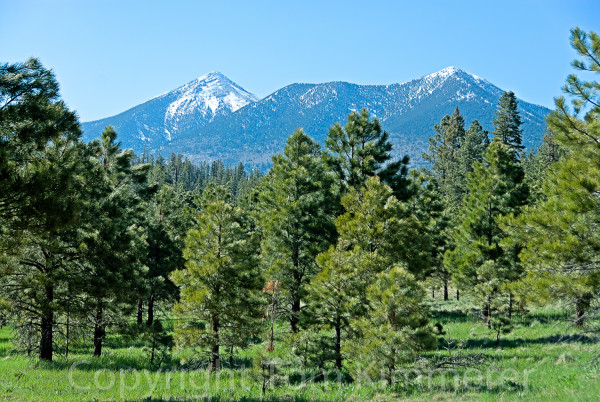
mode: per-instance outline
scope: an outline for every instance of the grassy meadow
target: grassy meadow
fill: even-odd
[[[422,354],[416,362],[401,373],[393,385],[358,379],[350,383],[344,376],[340,382],[334,372],[326,382],[309,372],[303,372],[301,363],[286,361],[284,357],[292,354],[284,341],[290,337],[281,326],[273,355],[281,358],[271,374],[269,368],[264,376],[266,388],[263,396],[263,378],[260,372],[252,369],[253,355],[265,349],[265,344],[256,344],[245,352],[234,354],[234,368],[225,367],[216,374],[196,365],[193,350],[175,350],[168,359],[150,365],[149,350],[115,335],[108,337],[102,358],[91,358],[91,348],[73,345],[68,360],[57,353],[53,362],[47,363],[18,354],[13,349],[13,333],[9,327],[0,328],[0,399],[9,400],[272,400],[391,400],[399,398],[410,400],[446,400],[461,399],[484,400],[597,400],[600,393],[599,339],[591,335],[579,334],[571,327],[569,311],[559,306],[532,308],[530,312],[516,316],[514,331],[502,336],[497,347],[496,338],[478,318],[468,299],[445,302],[428,298],[432,311],[432,322],[443,325],[437,350]],[[225,353],[223,366],[228,366],[229,356]]]

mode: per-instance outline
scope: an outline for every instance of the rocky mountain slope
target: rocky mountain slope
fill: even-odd
[[[477,76],[454,67],[450,67],[403,84],[379,85],[359,85],[343,82],[332,82],[320,84],[291,84],[258,101],[250,94],[221,75],[215,80],[229,83],[228,89],[213,92],[213,88],[194,86],[193,82],[161,97],[169,97],[160,103],[165,105],[153,114],[143,106],[162,98],[157,98],[112,118],[83,124],[87,138],[98,136],[102,126],[110,123],[116,127],[123,145],[140,152],[146,147],[149,151],[165,155],[174,152],[184,154],[195,161],[221,159],[227,164],[241,163],[262,167],[269,166],[272,155],[282,151],[286,139],[296,128],[301,127],[316,140],[323,143],[329,128],[334,122],[344,122],[351,111],[366,108],[381,121],[385,130],[389,132],[397,155],[409,154],[415,166],[422,163],[421,155],[427,148],[427,138],[434,134],[433,126],[458,105],[468,124],[476,118],[486,130],[493,130],[492,122],[498,99],[504,90]],[[532,147],[539,142],[545,130],[545,118],[550,109],[521,101],[519,105],[523,124],[525,146]]]

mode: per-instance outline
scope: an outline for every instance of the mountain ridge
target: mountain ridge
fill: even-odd
[[[344,124],[349,113],[367,107],[372,117],[379,118],[395,148],[394,156],[410,155],[414,165],[423,164],[422,153],[427,150],[427,138],[434,134],[433,126],[458,106],[467,124],[476,119],[486,130],[493,130],[492,122],[498,100],[504,91],[485,79],[456,67],[451,66],[437,72],[405,82],[382,85],[365,85],[336,81],[318,84],[304,83],[294,83],[279,89],[259,100],[254,100],[246,95],[244,105],[234,110],[228,109],[214,115],[207,121],[189,125],[179,131],[167,141],[141,142],[132,137],[131,132],[120,132],[122,144],[140,152],[144,149],[151,153],[182,153],[194,161],[222,159],[227,165],[242,162],[252,166],[269,167],[272,154],[281,152],[288,136],[297,128],[301,127],[318,142],[323,143],[329,128],[336,122]],[[550,110],[542,106],[532,104],[519,100],[519,108],[524,125],[524,143],[528,148],[537,145],[545,131],[544,119]],[[88,126],[84,123],[86,134]]]
[[[120,135],[122,141],[124,136],[134,137],[148,145],[155,146],[173,140],[173,135],[192,126],[198,127],[211,122],[216,116],[235,111],[249,103],[257,101],[258,97],[244,89],[219,72],[213,71],[172,90],[156,96],[117,115],[97,120],[82,123],[85,140],[89,140],[98,136],[107,124],[113,125]],[[125,138],[125,142],[130,143],[131,139]]]

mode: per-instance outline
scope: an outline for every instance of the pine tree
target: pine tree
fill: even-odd
[[[486,150],[490,143],[487,131],[483,129],[477,120],[474,120],[466,132],[465,137],[458,152],[458,160],[460,175],[460,183],[461,193],[458,198],[462,201],[462,200],[467,193],[467,175],[473,171],[473,165],[477,162],[482,162]]]
[[[147,326],[152,325],[154,318],[154,308],[156,303],[162,301],[175,301],[178,297],[178,290],[170,278],[170,273],[177,269],[182,269],[184,265],[183,251],[185,236],[191,225],[188,212],[182,195],[177,193],[169,185],[163,185],[145,206],[146,216],[144,224],[147,233],[148,253],[144,263],[149,268],[146,274],[147,300]]]
[[[23,63],[9,64],[0,64],[0,187],[2,191],[0,195],[0,217],[4,227],[11,230],[11,235],[2,239],[9,241],[23,229],[30,225],[37,226],[51,225],[56,227],[69,224],[76,213],[75,208],[79,203],[60,205],[61,196],[69,191],[77,176],[71,176],[64,170],[54,169],[53,163],[58,163],[57,159],[51,159],[54,150],[72,147],[81,134],[76,114],[68,110],[64,103],[60,98],[59,86],[51,70],[45,69],[38,59],[32,58]]]
[[[97,166],[94,172],[99,181],[94,188],[95,195],[89,205],[89,222],[85,227],[81,241],[85,244],[83,270],[86,278],[78,286],[75,291],[79,291],[85,302],[85,310],[81,312],[88,321],[93,323],[94,337],[94,356],[101,356],[107,327],[126,319],[137,304],[140,295],[143,291],[144,265],[147,254],[147,235],[143,227],[144,203],[150,195],[147,184],[149,164],[133,166],[133,154],[131,150],[122,151],[116,139],[118,134],[109,126],[103,131],[100,142],[90,144],[96,148]]]
[[[23,335],[34,332],[39,343],[39,357],[44,360],[53,360],[53,339],[58,316],[68,304],[66,292],[68,282],[78,270],[74,261],[80,258],[77,226],[82,218],[89,198],[89,187],[93,185],[93,178],[89,173],[89,148],[78,141],[80,130],[76,115],[68,109],[60,99],[58,85],[52,72],[44,68],[36,58],[23,63],[0,65],[0,189],[0,252],[2,256],[0,263],[0,297],[10,304],[10,310],[16,318],[16,328]]]
[[[310,332],[318,332],[324,330],[334,330],[334,338],[326,340],[323,346],[330,348],[329,352],[324,355],[322,350],[316,349],[321,356],[320,367],[330,358],[334,363],[336,368],[341,371],[344,358],[342,352],[343,343],[347,340],[350,320],[360,306],[359,302],[361,290],[359,284],[361,283],[357,269],[358,263],[355,253],[337,248],[331,247],[328,251],[319,255],[316,260],[322,271],[314,277],[307,288],[307,299],[309,303],[303,313],[303,322]],[[314,342],[314,339],[309,339],[308,342]]]
[[[263,230],[262,251],[262,259],[270,277],[279,281],[289,301],[290,311],[290,324],[293,332],[298,332],[299,315],[306,285],[318,271],[315,258],[319,253],[325,250],[334,239],[333,212],[337,205],[336,197],[332,189],[332,179],[328,177],[322,164],[319,145],[299,129],[288,140],[283,155],[273,156],[274,165],[266,178],[260,196],[261,225]]]
[[[600,286],[600,237],[597,229],[600,223],[600,202],[598,196],[600,188],[600,83],[596,81],[582,81],[575,75],[569,75],[563,91],[572,96],[572,112],[563,97],[555,99],[556,109],[548,118],[549,127],[555,135],[556,140],[567,154],[551,166],[543,183],[540,199],[537,204],[526,209],[521,217],[508,220],[506,227],[512,229],[513,241],[526,244],[520,256],[528,275],[523,284],[530,299],[553,300],[559,299],[572,302],[575,307],[575,324],[583,326],[588,316],[591,304],[597,297]],[[572,65],[578,70],[598,73],[600,69],[600,37],[596,32],[587,33],[578,28],[571,30],[571,45],[583,59],[573,61]]]
[[[352,326],[358,340],[346,344],[347,353],[354,356],[352,367],[354,371],[365,373],[373,379],[385,379],[388,385],[393,385],[397,371],[405,364],[413,361],[419,351],[431,349],[435,346],[436,341],[429,323],[429,311],[424,302],[425,292],[412,275],[402,268],[396,266],[379,274],[367,289],[368,313],[361,317],[355,317],[352,321]]]
[[[361,113],[353,112],[348,116],[348,122],[343,128],[338,122],[329,130],[325,144],[327,149],[324,158],[328,166],[336,175],[341,191],[345,192],[351,187],[358,187],[364,184],[367,178],[377,175],[392,188],[397,198],[404,200],[411,196],[407,191],[408,182],[407,178],[409,158],[406,156],[396,161],[391,161],[392,146],[389,140],[389,134],[382,130],[381,124],[377,118],[370,120],[368,111],[364,108]]]
[[[453,269],[457,284],[462,288],[474,294],[482,304],[482,315],[490,327],[501,323],[500,316],[496,317],[495,313],[501,310],[497,305],[500,295],[507,292],[506,285],[521,278],[522,272],[517,256],[520,249],[516,247],[502,247],[501,242],[507,235],[500,227],[498,220],[501,216],[510,214],[517,215],[528,200],[528,187],[523,183],[524,175],[522,168],[514,156],[514,150],[503,143],[500,138],[495,138],[486,152],[483,163],[476,163],[473,172],[469,175],[468,188],[469,192],[461,212],[460,225],[456,233],[456,248],[446,253],[444,262],[449,269]],[[501,330],[504,325],[494,327]]]
[[[517,98],[513,92],[509,91],[510,92],[504,92],[498,103],[498,107],[494,121],[495,130],[494,131],[494,136],[498,138],[501,142],[509,147],[513,152],[514,157],[518,158],[521,152],[525,148],[522,144],[522,132],[521,128],[522,122],[518,110]]]
[[[430,240],[428,254],[429,265],[416,277],[421,280],[428,280],[433,288],[444,287],[444,300],[448,300],[448,284],[451,278],[451,274],[443,263],[443,257],[451,242],[453,229],[452,222],[454,216],[446,207],[438,182],[429,174],[425,171],[418,172],[414,169],[411,173],[416,189],[415,194],[409,201],[411,212],[420,223],[422,230]]]
[[[424,250],[428,250],[428,238],[422,232],[418,222],[406,211],[406,207],[395,198],[390,187],[380,182],[378,176],[367,179],[364,186],[357,189],[351,188],[347,195],[343,197],[342,204],[346,212],[336,219],[336,227],[339,233],[339,238],[336,246],[319,255],[316,260],[322,270],[313,280],[308,289],[307,324],[312,328],[320,330],[325,329],[333,330],[335,334],[332,353],[337,369],[342,368],[344,358],[342,351],[349,338],[349,324],[352,319],[357,319],[367,314],[368,302],[364,290],[370,286],[378,275],[400,265],[418,272],[424,267],[420,264],[427,261]]]
[[[210,186],[205,190],[202,205],[202,211],[197,218],[197,228],[189,231],[184,252],[186,269],[173,271],[172,279],[180,288],[180,301],[175,307],[175,313],[186,321],[176,327],[176,342],[182,346],[198,346],[208,351],[212,370],[219,370],[222,346],[244,344],[252,333],[260,315],[260,301],[258,294],[262,288],[263,282],[259,273],[256,251],[249,248],[248,235],[242,224],[242,210],[232,205],[231,196],[223,186]]]
[[[474,162],[481,161],[489,143],[486,132],[475,119],[466,132],[464,126],[464,120],[457,106],[452,116],[446,115],[442,120],[440,124],[435,126],[436,133],[433,138],[429,138],[429,154],[423,154],[424,159],[429,161],[432,165],[425,173],[426,177],[420,178],[421,182],[427,183],[427,187],[419,187],[415,205],[421,213],[420,219],[428,221],[427,225],[431,231],[434,247],[431,252],[433,264],[429,273],[434,282],[440,282],[444,290],[444,300],[448,300],[448,283],[450,275],[447,268],[443,265],[441,256],[448,250],[452,250],[454,246],[454,239],[453,230],[458,224],[458,212],[468,191],[467,184],[467,175],[472,171]],[[432,199],[439,199],[435,203]]]
[[[431,138],[429,138],[429,154],[423,154],[424,159],[432,163],[431,173],[439,185],[445,200],[450,209],[455,209],[461,203],[463,194],[463,185],[462,181],[463,177],[460,170],[459,151],[465,139],[466,133],[464,126],[464,120],[457,106],[451,116],[446,115],[442,120],[440,125],[435,125],[436,134]]]
[[[565,154],[565,149],[558,143],[552,130],[547,129],[540,145],[535,151],[530,151],[525,157],[522,162],[525,173],[525,178],[531,190],[532,196],[532,200],[536,200],[543,196],[542,191],[542,185],[545,177],[550,167],[561,159]]]

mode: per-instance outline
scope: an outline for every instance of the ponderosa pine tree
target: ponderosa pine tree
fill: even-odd
[[[314,258],[335,240],[335,228],[333,224],[333,212],[337,206],[337,197],[333,189],[333,181],[324,168],[319,145],[299,129],[288,139],[283,154],[273,156],[274,165],[265,180],[260,196],[260,209],[262,232],[262,259],[269,277],[279,281],[289,301],[289,319],[292,331],[297,333],[300,316],[301,303],[304,297],[304,287],[319,270]]]
[[[519,158],[520,154],[524,148],[522,144],[522,132],[521,128],[522,122],[518,110],[518,104],[516,96],[511,90],[503,93],[499,100],[494,123],[495,128],[494,132],[494,136],[511,149],[515,158]]]
[[[89,166],[85,163],[91,156],[83,144],[60,137],[56,137],[52,144],[48,144],[43,150],[43,158],[39,155],[35,167],[37,173],[46,177],[46,186],[56,185],[65,191],[60,195],[49,192],[47,206],[50,210],[36,210],[41,215],[39,224],[21,230],[16,238],[3,240],[3,245],[10,245],[10,248],[3,251],[3,259],[0,269],[0,296],[10,304],[10,310],[16,321],[15,327],[19,333],[31,332],[32,325],[39,341],[39,357],[43,360],[53,360],[54,334],[57,328],[57,317],[66,310],[69,303],[69,283],[80,276],[79,260],[81,259],[79,231],[78,225],[84,216],[85,203],[89,201],[89,186],[93,185],[93,181],[89,175]],[[66,214],[70,223],[66,224],[63,216],[55,220],[50,217],[61,212]]]
[[[347,124],[342,127],[338,122],[329,130],[325,144],[327,149],[324,154],[324,158],[329,169],[335,173],[342,193],[347,192],[350,187],[360,187],[368,178],[376,175],[393,189],[395,196],[402,201],[408,199],[411,195],[408,190],[409,182],[407,178],[409,158],[405,156],[397,161],[391,161],[392,144],[390,143],[388,133],[382,130],[381,124],[377,118],[370,120],[368,111],[364,108],[361,113],[353,112],[348,116]]]
[[[354,314],[359,310],[361,293],[359,273],[356,268],[359,264],[355,253],[337,248],[333,248],[317,257],[317,262],[321,270],[312,280],[306,289],[308,306],[303,312],[303,324],[309,332],[315,333],[333,330],[334,334],[333,339],[317,339],[321,343],[316,351],[321,359],[332,360],[338,370],[342,369],[343,361],[342,347],[348,336],[349,324]],[[319,349],[323,347],[329,348],[328,354]],[[321,369],[326,360],[320,362]],[[314,339],[309,339],[309,342],[314,342]]]
[[[107,327],[127,317],[137,304],[140,295],[143,291],[143,282],[146,268],[144,264],[147,253],[146,233],[143,227],[144,203],[150,195],[147,185],[149,164],[133,166],[132,161],[134,156],[131,150],[122,151],[116,139],[117,134],[110,125],[104,131],[99,142],[93,142],[89,145],[96,148],[97,167],[94,171],[98,182],[94,188],[95,194],[88,207],[89,220],[81,237],[82,242],[85,246],[82,267],[85,277],[79,285],[79,290],[84,301],[85,310],[81,312],[94,327],[94,356],[100,356]]]
[[[50,160],[49,152],[53,151],[52,144],[62,150],[66,146],[71,147],[81,134],[76,114],[69,111],[60,97],[58,84],[51,70],[45,69],[38,59],[32,58],[23,63],[9,64],[0,64],[0,189],[0,216],[3,226],[13,229],[8,237],[3,237],[4,240],[12,240],[19,231],[31,224],[35,226],[43,226],[45,221],[55,227],[70,223],[75,213],[72,209],[76,207],[77,203],[61,205],[61,198],[69,189],[76,177],[52,168],[56,160]],[[52,175],[61,174],[60,181]]]
[[[528,188],[524,182],[523,170],[515,156],[515,150],[502,142],[497,136],[486,151],[483,163],[476,163],[473,171],[468,177],[468,192],[459,218],[460,224],[456,232],[456,248],[446,253],[444,262],[448,268],[452,270],[456,282],[459,287],[474,294],[482,305],[482,316],[489,326],[502,331],[506,320],[500,315],[496,316],[494,312],[507,311],[510,315],[510,309],[504,309],[497,303],[508,291],[505,287],[522,276],[522,270],[517,258],[520,248],[516,245],[512,247],[502,247],[501,242],[507,235],[500,227],[499,218],[509,214],[517,215],[528,200]]]
[[[147,316],[146,325],[151,326],[154,320],[155,304],[161,301],[173,301],[177,300],[179,292],[177,288],[170,278],[171,272],[178,269],[183,269],[184,265],[183,251],[186,235],[191,226],[190,212],[186,212],[186,206],[182,194],[176,192],[171,186],[163,185],[145,205],[146,217],[144,225],[147,233],[148,253],[144,262],[148,269],[146,274],[147,308]],[[141,306],[138,306],[138,323],[141,323]]]
[[[407,213],[406,206],[396,199],[391,188],[380,181],[378,177],[367,178],[365,185],[357,189],[351,188],[346,196],[342,197],[342,204],[346,212],[336,219],[336,227],[339,233],[338,244],[316,257],[321,270],[308,287],[307,323],[313,328],[320,330],[327,329],[334,331],[333,354],[337,368],[341,369],[344,360],[342,352],[345,343],[348,339],[349,324],[352,319],[364,316],[367,312],[368,304],[364,290],[370,286],[378,275],[400,265],[417,272],[422,269],[427,260],[428,238],[422,232],[418,222],[414,217]]]
[[[446,203],[450,208],[455,209],[462,201],[464,183],[464,178],[461,174],[459,159],[459,151],[465,139],[466,133],[464,125],[464,119],[457,106],[451,116],[447,115],[443,118],[439,125],[435,125],[436,134],[429,139],[429,154],[424,153],[423,158],[432,164],[431,173],[434,177],[439,185]]]
[[[486,132],[475,119],[467,132],[464,126],[464,120],[457,106],[452,115],[446,115],[439,124],[435,126],[436,133],[429,141],[429,153],[423,154],[424,159],[432,164],[431,168],[425,171],[427,178],[421,178],[421,182],[427,182],[427,187],[418,187],[420,194],[415,205],[420,212],[420,219],[427,221],[427,225],[432,231],[434,249],[431,250],[433,264],[429,273],[435,282],[440,281],[444,291],[444,300],[448,300],[448,284],[450,277],[450,273],[443,263],[441,257],[447,250],[451,250],[454,246],[453,228],[457,226],[458,212],[468,191],[467,184],[467,175],[471,172],[474,162],[481,161],[489,142]],[[437,198],[441,204],[442,211],[434,202],[432,198]]]
[[[425,170],[420,171],[412,170],[411,177],[416,188],[414,195],[409,201],[411,211],[415,218],[419,221],[423,231],[430,240],[429,259],[429,265],[417,277],[421,280],[427,280],[432,286],[432,294],[438,286],[444,288],[443,300],[448,300],[448,284],[451,279],[451,274],[443,263],[443,256],[451,240],[453,228],[451,220],[453,216],[449,214],[437,181]]]
[[[413,276],[400,266],[395,266],[377,275],[366,291],[368,311],[364,316],[354,317],[351,323],[356,340],[345,345],[346,353],[353,356],[352,371],[358,372],[368,375],[372,380],[385,379],[388,385],[392,385],[402,365],[413,361],[418,352],[433,348],[437,342],[429,322],[429,308],[424,304],[425,292]]]
[[[477,162],[482,162],[485,153],[490,143],[487,131],[483,129],[477,120],[474,120],[469,127],[465,134],[465,137],[458,152],[458,158],[459,170],[462,183],[462,193],[460,196],[461,201],[467,193],[467,175],[473,171],[473,165]]]
[[[59,87],[52,72],[44,68],[36,58],[23,63],[0,65],[0,188],[0,253],[4,256],[0,270],[0,291],[18,320],[16,329],[30,331],[21,324],[35,326],[39,341],[39,355],[42,360],[53,360],[53,335],[56,328],[56,318],[66,303],[64,292],[67,282],[76,270],[73,261],[79,258],[77,236],[77,227],[88,198],[88,188],[92,182],[87,161],[91,158],[86,146],[78,141],[80,130],[76,115],[67,109],[59,95]]]
[[[565,149],[558,143],[552,130],[548,129],[542,139],[542,142],[535,152],[531,151],[524,157],[522,163],[525,173],[525,179],[530,187],[532,202],[542,197],[542,187],[544,179],[551,166],[562,158],[565,154]]]
[[[189,231],[184,252],[186,268],[172,272],[172,281],[180,287],[180,301],[175,307],[175,313],[185,321],[176,326],[176,343],[182,346],[197,346],[205,349],[210,357],[211,370],[219,370],[222,346],[244,344],[252,333],[261,315],[259,294],[264,284],[258,269],[257,250],[252,249],[246,229],[242,224],[242,210],[231,203],[231,196],[223,186],[209,186],[204,192],[201,212],[197,218],[197,228]]]
[[[600,114],[600,83],[596,81],[582,81],[575,75],[569,75],[563,91],[572,96],[573,112],[567,105],[566,100],[562,97],[555,99],[556,109],[548,119],[549,127],[555,134],[556,140],[567,154],[551,167],[542,187],[541,197],[537,204],[526,209],[520,217],[507,220],[507,226],[516,241],[526,245],[520,256],[528,274],[524,282],[529,297],[540,300],[565,300],[574,304],[576,325],[583,326],[592,303],[597,298],[600,287],[600,213]],[[600,37],[596,32],[587,33],[578,28],[571,30],[571,44],[582,59],[577,59],[571,64],[578,70],[598,73],[600,69]]]

